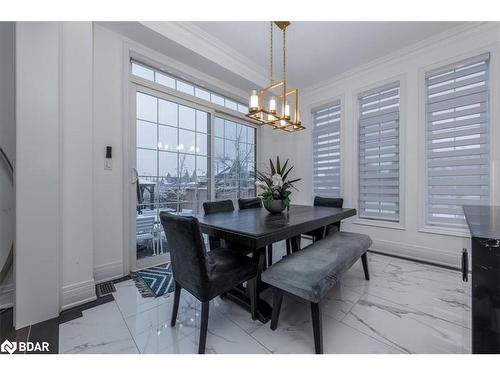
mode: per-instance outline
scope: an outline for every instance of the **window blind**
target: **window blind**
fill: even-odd
[[[489,176],[490,172],[489,159],[488,81],[489,53],[431,72],[426,75],[426,120],[427,177],[426,222],[432,226],[462,228],[466,226],[462,205],[467,204],[489,204]]]
[[[368,219],[399,222],[399,115],[400,93],[399,81],[361,94],[358,98],[359,104],[359,217]]]
[[[340,160],[340,134],[341,112],[340,101],[312,112],[313,124],[313,185],[314,195],[318,196],[335,197],[340,197],[340,175],[341,171]]]

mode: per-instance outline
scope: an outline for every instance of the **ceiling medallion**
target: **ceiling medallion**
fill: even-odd
[[[298,98],[299,94],[297,89],[291,89],[287,88],[286,73],[286,29],[291,23],[287,21],[275,21],[270,23],[270,82],[269,86],[253,91],[250,97],[248,117],[257,121],[262,125],[269,125],[276,129],[293,132],[305,129],[301,123]],[[275,25],[282,31],[283,45],[283,76],[281,81],[275,81],[273,75],[273,29]]]

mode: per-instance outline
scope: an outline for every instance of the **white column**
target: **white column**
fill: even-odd
[[[16,164],[16,238],[15,261],[15,327],[19,328],[58,316],[60,304],[60,199],[61,183],[60,146],[61,142],[60,125],[59,87],[60,69],[60,24],[52,22],[18,22],[16,26]]]

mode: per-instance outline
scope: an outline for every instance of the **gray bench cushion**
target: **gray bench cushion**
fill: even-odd
[[[343,232],[337,232],[283,259],[271,267],[262,274],[262,281],[292,294],[313,302],[318,302],[348,269],[365,253],[372,243],[370,237],[362,234]]]

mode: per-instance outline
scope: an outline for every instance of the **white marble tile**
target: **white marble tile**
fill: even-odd
[[[267,349],[248,334],[226,316],[215,309],[211,309],[209,313],[208,331],[207,335],[206,348],[205,352],[208,354],[264,354],[268,353]],[[172,346],[171,349],[179,350],[178,353],[198,353],[199,331],[199,318],[198,316],[197,327],[198,331],[187,337],[189,338],[178,347]]]
[[[252,333],[253,337],[273,353],[286,354],[294,353],[301,354],[314,353],[314,342],[311,319],[310,304],[297,304],[282,311],[280,317],[277,330],[273,331],[270,328],[270,323],[263,326]],[[361,353],[365,354],[376,353],[400,353],[400,351],[352,328],[323,313],[323,337],[324,353]]]
[[[372,295],[365,294],[344,318],[342,322],[406,353],[470,353],[470,331],[466,328],[456,325],[432,315],[411,309]]]
[[[116,290],[113,295],[120,310],[124,317],[129,317],[158,306],[164,303],[171,302],[173,299],[173,294],[166,294],[160,297],[155,298],[153,297],[142,297],[135,285],[133,280],[128,280],[124,282],[115,284]]]
[[[250,313],[233,302],[227,299],[216,298],[211,304],[211,308],[217,311],[225,316],[240,327],[241,329],[247,333],[251,333],[263,325],[259,320],[252,321]]]
[[[113,353],[117,354],[134,353],[138,353],[137,348],[118,308],[114,301],[87,310],[83,310],[82,317],[60,325],[59,330],[59,352],[68,354],[89,353]]]
[[[164,303],[151,309],[130,317],[126,318],[126,323],[141,353],[159,353],[169,346],[183,338],[197,331],[196,320],[199,315],[199,303],[191,296],[187,293],[182,293],[177,317],[177,321],[175,327],[170,326],[172,307],[172,303]]]
[[[395,303],[433,315],[441,319],[470,328],[470,301],[470,283],[463,283],[460,276],[459,272],[437,267],[393,258],[383,271],[371,274],[371,281],[365,281],[361,272],[357,273],[353,270],[349,271],[341,280],[342,284],[360,293],[366,293],[383,298]]]

